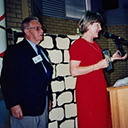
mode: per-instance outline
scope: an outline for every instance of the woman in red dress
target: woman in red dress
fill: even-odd
[[[109,66],[109,58],[106,56],[103,60],[102,50],[94,39],[98,37],[98,34],[101,29],[101,26],[102,18],[98,13],[94,13],[90,11],[87,11],[82,18],[79,23],[80,30],[82,34],[82,37],[75,41],[72,45],[69,51],[70,55],[70,69],[72,76],[77,76],[76,89],[77,112],[78,116],[78,128],[111,128],[111,117],[110,110],[109,97],[106,89],[107,87],[106,81],[103,73],[103,69]],[[113,61],[119,59],[125,59],[127,55],[123,57],[119,56],[118,51],[111,57],[111,61]]]

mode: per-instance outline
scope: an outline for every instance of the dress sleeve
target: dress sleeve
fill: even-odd
[[[69,50],[70,58],[70,62],[72,60],[76,60],[81,61],[83,57],[84,53],[83,52],[83,48],[81,44],[80,40],[76,40],[71,46]]]

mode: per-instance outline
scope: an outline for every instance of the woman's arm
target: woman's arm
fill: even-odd
[[[111,58],[111,62],[113,62],[115,60],[123,60],[127,58],[127,54],[126,54],[122,57],[117,53],[120,51],[117,50],[113,55]]]
[[[70,71],[72,76],[77,76],[86,74],[96,70],[100,70],[99,69],[108,67],[109,63],[109,61],[108,57],[104,57],[106,58],[102,60],[95,64],[88,66],[79,66],[81,61],[71,60],[70,63]]]

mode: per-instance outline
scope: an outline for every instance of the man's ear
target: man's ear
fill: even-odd
[[[25,35],[29,35],[29,29],[24,29],[24,31]]]

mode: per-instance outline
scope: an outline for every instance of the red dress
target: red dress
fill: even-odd
[[[102,69],[100,69],[81,76],[77,76],[76,89],[76,96],[77,108],[78,124],[78,128],[110,128],[111,126],[111,116],[110,111],[109,96],[107,90],[106,91],[107,85]],[[73,43],[69,51],[70,55],[70,60],[76,60],[81,61],[80,66],[87,66],[95,64],[101,60],[103,59],[103,57],[101,49],[97,43],[98,42],[90,43],[85,40],[81,38],[80,38]]]

